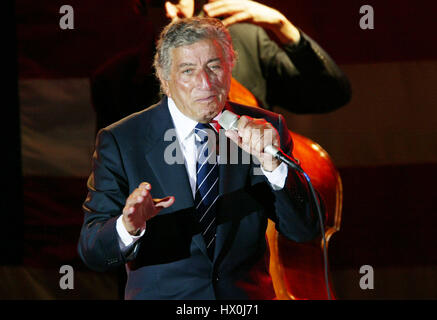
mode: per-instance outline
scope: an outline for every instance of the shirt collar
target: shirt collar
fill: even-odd
[[[178,136],[181,140],[185,140],[193,132],[196,125],[197,125],[197,121],[193,120],[182,113],[176,105],[172,98],[168,97],[168,107]],[[218,133],[220,126],[218,123],[218,119],[220,118],[222,112],[220,112],[213,120],[210,124],[215,128]]]

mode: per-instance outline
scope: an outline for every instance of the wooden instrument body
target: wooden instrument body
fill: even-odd
[[[275,289],[277,299],[328,299],[325,282],[323,252],[323,240],[321,235],[311,242],[297,243],[287,239],[279,234],[276,230],[273,222],[269,221],[267,232],[267,237],[270,249],[270,271]],[[328,154],[320,146],[304,136],[291,132],[294,143],[293,156],[299,160],[302,168],[308,174],[315,189],[319,192],[326,210],[325,223],[325,237],[327,246],[332,235],[340,229],[342,205],[342,185],[340,176]],[[330,287],[331,298],[336,298],[330,275],[328,280]]]
[[[297,243],[287,239],[279,234],[276,230],[273,222],[269,220],[266,236],[268,240],[270,251],[270,270],[277,298],[282,300],[297,299],[328,299],[325,282],[323,251],[323,240],[321,235],[313,241],[305,243]],[[300,161],[300,165],[310,178],[313,185],[321,197],[325,208],[325,229],[326,247],[330,238],[340,228],[342,209],[342,182],[339,174],[328,154],[321,146],[306,137],[290,131],[294,142],[293,156]],[[258,107],[258,103],[253,94],[232,77],[229,100],[238,103]],[[335,299],[335,293],[332,286],[331,276],[328,280],[330,288],[331,298]]]

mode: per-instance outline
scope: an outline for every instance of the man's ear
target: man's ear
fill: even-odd
[[[162,73],[162,70],[158,70],[157,73],[158,78],[160,82],[161,88],[161,89],[165,95],[169,96],[168,82],[169,81],[165,79]]]
[[[168,87],[168,81],[166,80],[162,80],[161,83],[162,89],[165,95],[170,96],[170,93]]]

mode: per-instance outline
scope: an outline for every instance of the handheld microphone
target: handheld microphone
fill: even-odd
[[[307,182],[314,202],[316,207],[320,224],[321,234],[323,242],[324,271],[325,275],[325,284],[327,292],[328,300],[331,300],[331,296],[329,287],[328,274],[328,266],[327,253],[326,240],[321,208],[316,193],[309,177],[305,172],[300,166],[296,160],[286,154],[281,150],[272,145],[267,145],[269,146],[264,147],[264,152],[267,153],[296,170],[304,176]],[[239,116],[227,110],[224,110],[218,122],[226,130],[234,130],[238,131],[238,126]]]
[[[303,173],[302,168],[294,161],[280,149],[272,145],[269,145],[264,148],[264,152],[272,156],[280,161],[285,163],[291,167]],[[238,131],[238,126],[239,116],[228,110],[224,110],[219,120],[218,121],[221,126],[226,130],[234,130]]]

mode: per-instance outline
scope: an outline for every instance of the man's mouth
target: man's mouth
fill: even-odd
[[[196,102],[208,102],[213,101],[216,97],[215,93],[214,95],[206,96],[207,97],[198,98],[197,97]]]

